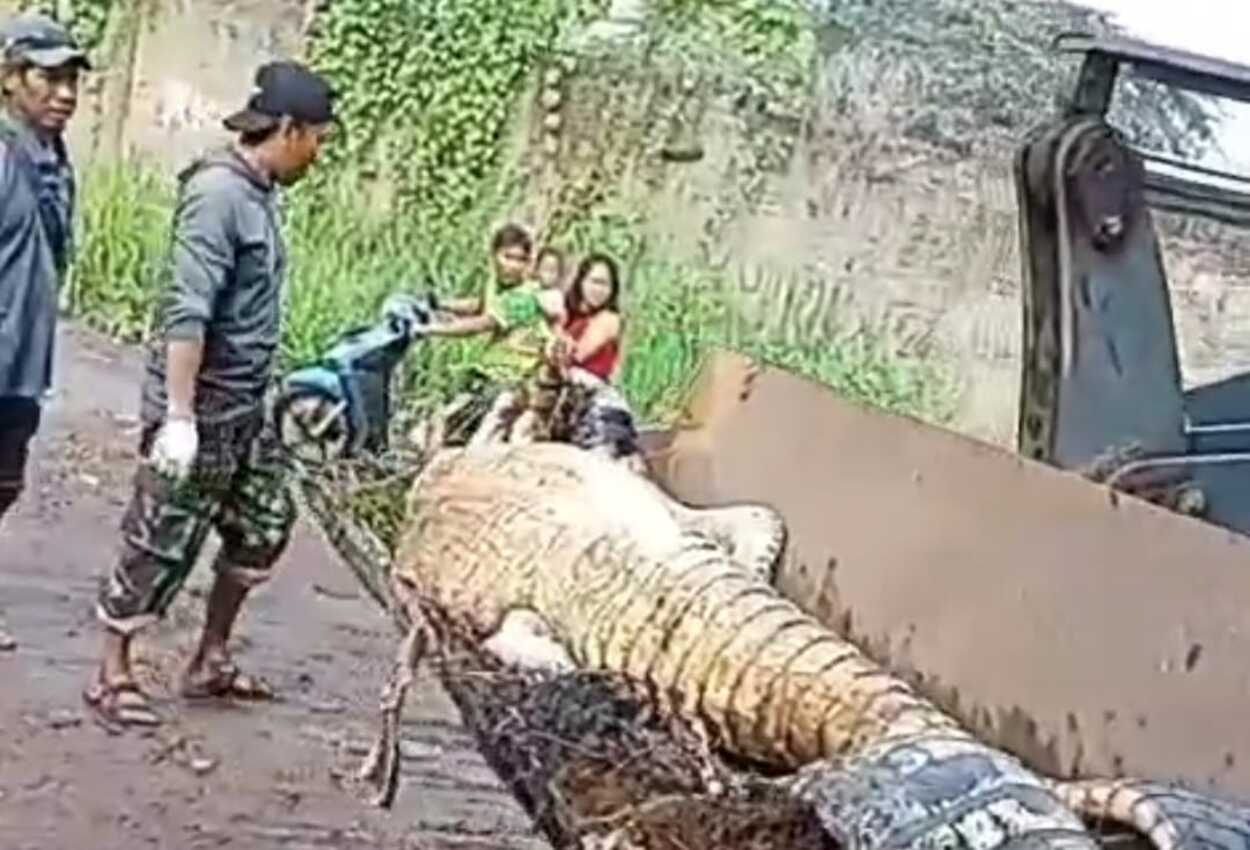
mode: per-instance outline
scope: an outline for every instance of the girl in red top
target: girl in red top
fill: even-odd
[[[611,381],[619,362],[622,322],[619,310],[619,272],[615,261],[605,254],[593,253],[586,257],[579,266],[566,294],[566,322],[563,329],[565,364],[586,370],[606,382]]]
[[[578,267],[566,295],[565,323],[555,349],[570,381],[591,391],[589,401],[572,427],[570,442],[586,450],[603,453],[612,458],[624,459],[639,470],[643,465],[634,416],[623,393],[611,384],[620,360],[622,324],[619,307],[620,278],[616,262],[607,255],[596,253],[586,257]]]

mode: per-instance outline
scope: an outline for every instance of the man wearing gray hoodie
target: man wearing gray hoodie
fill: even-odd
[[[97,610],[105,632],[101,665],[82,696],[108,726],[155,725],[162,722],[133,678],[129,656],[133,634],[162,616],[193,567],[209,531],[215,529],[221,541],[200,644],[182,677],[183,697],[269,698],[273,693],[261,679],[240,673],[226,649],[231,629],[248,590],[266,580],[285,547],[297,512],[287,489],[284,465],[265,420],[264,404],[280,341],[281,299],[288,264],[276,204],[276,185],[292,185],[307,172],[333,122],[333,91],[321,77],[295,62],[274,62],[259,68],[248,107],[224,120],[237,141],[194,162],[180,174],[166,289],[158,306],[142,390],[140,457],[131,498],[122,519],[122,553],[101,581]]]
[[[71,251],[75,181],[63,134],[76,109],[80,74],[90,65],[85,55],[62,25],[43,15],[30,13],[10,17],[0,25],[0,277],[0,520],[17,501],[24,487],[29,445],[39,428],[43,395],[51,388],[53,351],[57,319],[57,294]],[[16,640],[0,627],[0,651],[15,649]]]

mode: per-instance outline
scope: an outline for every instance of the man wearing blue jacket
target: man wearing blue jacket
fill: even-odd
[[[0,472],[0,521],[23,491],[29,446],[40,425],[42,398],[51,387],[59,289],[71,251],[76,180],[62,134],[77,108],[80,73],[90,67],[86,56],[63,26],[40,14],[21,14],[0,23],[0,200]],[[0,652],[15,649],[17,641],[0,627]]]

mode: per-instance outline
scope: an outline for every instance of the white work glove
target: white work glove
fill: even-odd
[[[168,420],[160,427],[151,449],[150,460],[156,470],[163,475],[178,480],[185,478],[190,471],[198,449],[198,433],[194,420],[178,418]]]

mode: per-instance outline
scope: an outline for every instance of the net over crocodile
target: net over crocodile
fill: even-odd
[[[434,456],[413,484],[406,527],[391,571],[392,591],[412,625],[384,695],[381,736],[360,774],[380,802],[390,803],[397,778],[399,714],[414,671],[438,636],[431,619],[454,621],[502,658],[551,671],[600,670],[633,676],[670,695],[676,710],[701,722],[719,751],[777,773],[793,794],[814,808],[825,828],[845,847],[1097,847],[1087,823],[1103,819],[1127,825],[1157,847],[1250,847],[1250,811],[1234,802],[1148,783],[1124,780],[1053,781],[1030,770],[1019,760],[978,740],[950,717],[777,592],[769,578],[785,540],[784,524],[772,510],[756,504],[694,510],[668,497],[657,485],[618,462],[561,443],[445,449]]]

